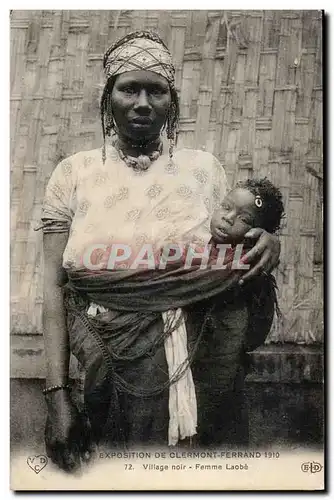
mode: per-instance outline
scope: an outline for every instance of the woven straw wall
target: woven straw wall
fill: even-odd
[[[277,274],[283,321],[274,325],[270,340],[308,342],[322,339],[322,90],[322,14],[318,11],[11,11],[11,207],[12,333],[42,333],[43,272],[41,235],[33,230],[39,219],[45,186],[55,166],[60,159],[82,149],[90,149],[102,145],[98,104],[102,84],[101,61],[103,52],[114,39],[134,29],[155,28],[170,46],[175,61],[177,87],[181,95],[181,123],[180,146],[204,148],[216,155],[224,166],[231,184],[247,177],[266,175],[283,190],[287,216],[286,223],[281,233],[282,248],[281,261]]]

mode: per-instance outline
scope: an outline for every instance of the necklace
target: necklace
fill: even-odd
[[[163,149],[162,142],[160,142],[157,150],[148,155],[140,155],[136,157],[128,155],[125,155],[121,148],[115,143],[115,146],[119,153],[121,159],[125,162],[128,167],[133,168],[136,172],[140,172],[148,170],[152,162],[158,159],[161,154]]]

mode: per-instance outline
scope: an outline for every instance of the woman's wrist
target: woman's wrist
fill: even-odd
[[[46,377],[45,381],[45,385],[42,390],[43,395],[47,401],[62,400],[67,398],[70,393],[71,387],[67,371],[64,370],[64,373],[59,374],[59,373],[55,374],[49,372]]]
[[[45,396],[45,400],[49,411],[56,412],[56,413],[61,412],[64,407],[65,406],[71,402],[70,393],[69,391],[61,390],[60,391],[56,391],[48,393]]]
[[[46,386],[42,391],[44,395],[50,394],[54,392],[61,391],[70,391],[71,389],[71,387],[69,383],[60,383],[62,384],[57,384]]]

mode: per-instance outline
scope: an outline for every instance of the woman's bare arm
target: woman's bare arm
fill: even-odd
[[[45,233],[43,238],[44,256],[44,296],[43,319],[43,328],[45,349],[46,367],[46,386],[64,384],[68,382],[69,361],[69,345],[63,301],[62,286],[66,281],[66,274],[62,266],[62,256],[68,240],[68,233]]]
[[[43,322],[46,367],[46,386],[64,384],[68,383],[69,371],[69,359],[70,353],[63,298],[62,287],[66,281],[66,274],[62,266],[62,258],[68,237],[68,233],[46,233],[43,240],[45,263]],[[48,412],[45,430],[45,443],[47,453],[51,460],[63,470],[72,471],[80,466],[80,453],[89,452],[89,437],[85,429],[84,422],[80,420],[78,412],[71,399],[69,391],[60,390],[47,394],[46,399]]]

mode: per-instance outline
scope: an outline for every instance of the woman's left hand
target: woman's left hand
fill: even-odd
[[[278,236],[267,232],[260,228],[254,228],[246,233],[245,238],[257,240],[254,246],[242,259],[243,262],[251,265],[250,269],[242,278],[239,282],[242,286],[242,284],[255,276],[265,273],[270,273],[277,265],[279,261],[280,251],[280,242]],[[253,261],[256,263],[252,266]]]

